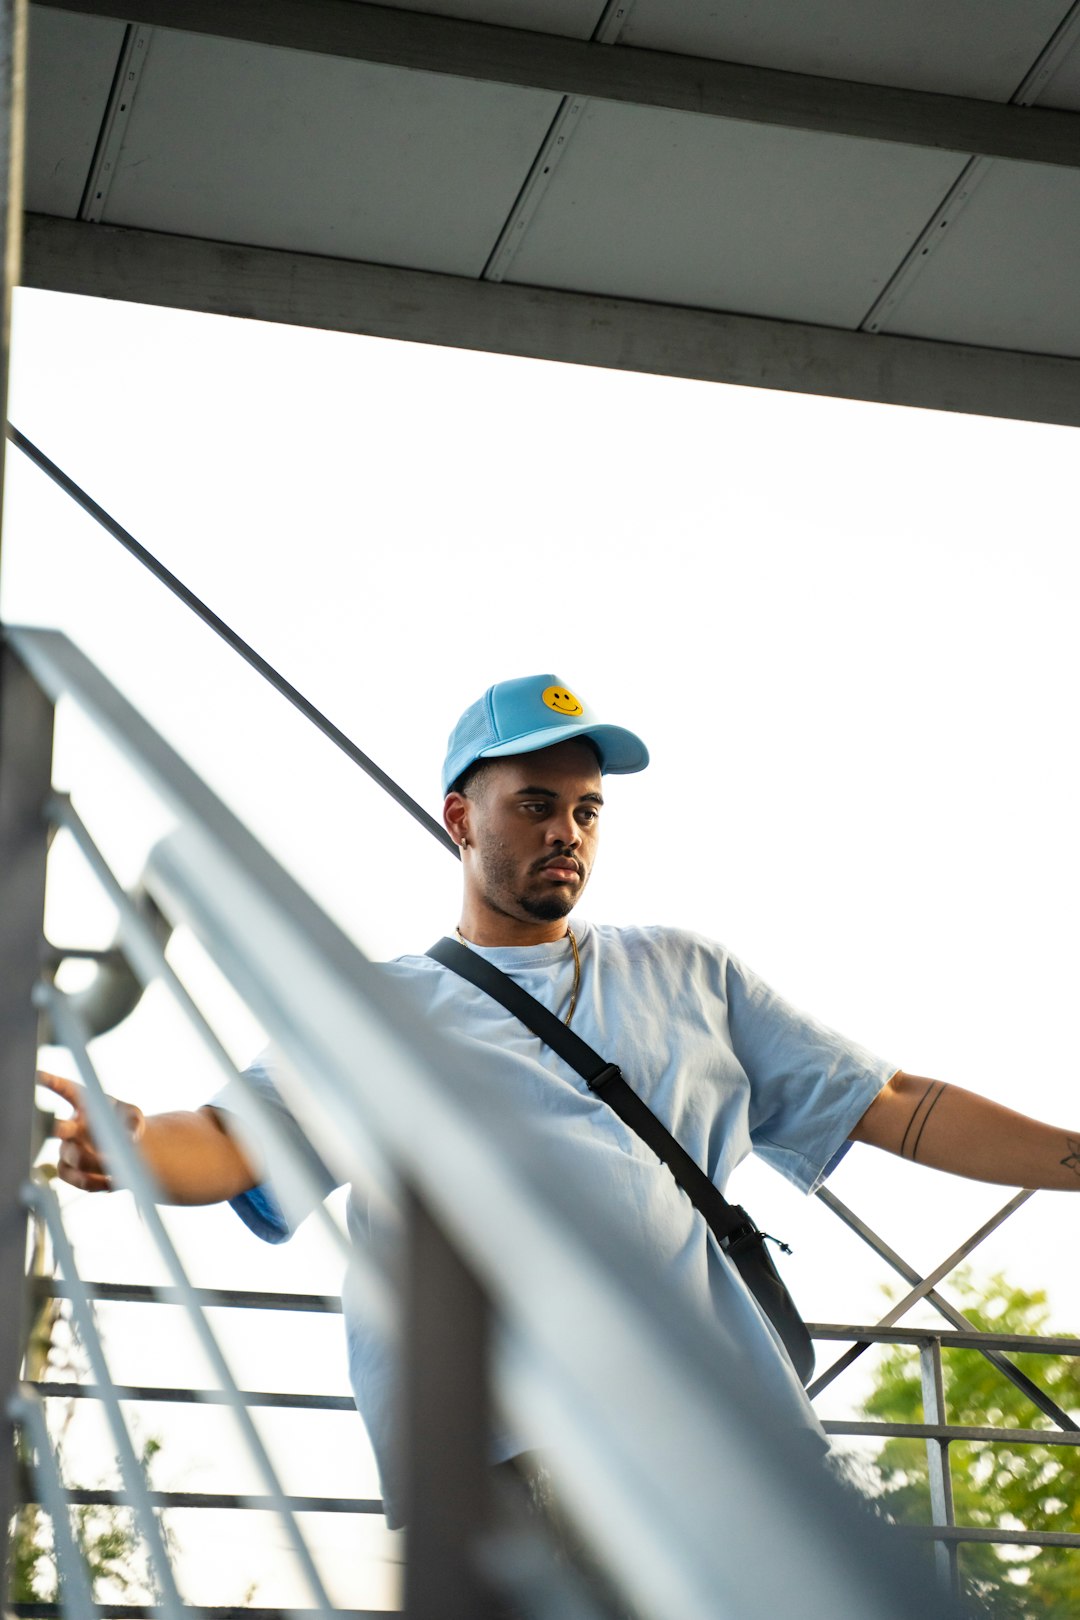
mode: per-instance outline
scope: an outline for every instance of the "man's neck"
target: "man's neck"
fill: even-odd
[[[565,917],[552,920],[520,919],[480,906],[471,906],[466,900],[458,927],[460,933],[467,942],[484,947],[514,946],[521,947],[550,943],[566,938],[570,919]]]

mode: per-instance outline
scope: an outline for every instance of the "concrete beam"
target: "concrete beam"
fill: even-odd
[[[217,37],[629,104],[969,154],[1080,168],[1080,114],[799,74],[620,45],[607,45],[369,4],[362,0],[36,0],[37,5]]]
[[[474,280],[425,272],[29,215],[25,228],[23,284],[33,287],[394,339],[692,379],[1080,427],[1080,360],[865,333],[732,314]]]

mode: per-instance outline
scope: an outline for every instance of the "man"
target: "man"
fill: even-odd
[[[667,928],[614,928],[567,921],[587,885],[598,844],[604,773],[636,773],[649,763],[645,746],[632,732],[602,723],[557,676],[546,674],[497,684],[465,712],[452,734],[444,769],[444,824],[461,851],[464,892],[458,935],[502,968],[614,1064],[719,1187],[751,1147],[806,1191],[813,1191],[853,1140],[971,1178],[1035,1188],[1080,1189],[1080,1141],[956,1087],[906,1074],[794,1010],[715,942]],[[510,1096],[522,1126],[549,1140],[556,1122],[558,1173],[588,1178],[683,1292],[722,1320],[755,1360],[776,1407],[807,1428],[817,1423],[777,1336],[664,1166],[563,1061],[487,994],[426,956],[402,958],[384,968],[408,1002],[448,1034],[465,1059],[478,1110]],[[182,1205],[229,1200],[252,1229],[272,1242],[288,1237],[300,1210],[285,1214],[231,1125],[236,1100],[226,1091],[199,1112],[145,1116],[129,1107],[125,1117],[167,1199]],[[390,1523],[398,1519],[389,1420],[392,1368],[384,1347],[345,1292],[352,1383],[379,1460]],[[62,1179],[93,1192],[113,1185],[90,1134],[77,1085],[45,1075],[42,1082],[74,1105],[74,1118],[57,1123]],[[272,1052],[247,1073],[305,1152],[304,1138],[277,1096]],[[500,1436],[495,1458],[512,1457],[543,1437]],[[367,1217],[353,1208],[351,1226],[361,1242],[372,1237]]]

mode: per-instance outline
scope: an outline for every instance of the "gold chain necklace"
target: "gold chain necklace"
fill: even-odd
[[[570,943],[573,957],[574,969],[574,975],[572,991],[569,1008],[563,1020],[564,1024],[569,1027],[577,1002],[581,979],[581,967],[579,949],[573,930],[568,927],[567,933]],[[466,947],[471,948],[471,942],[465,939],[459,928],[455,928],[457,939]]]

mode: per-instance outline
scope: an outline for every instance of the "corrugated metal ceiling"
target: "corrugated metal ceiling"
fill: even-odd
[[[340,0],[135,0],[135,17],[112,18],[108,0],[77,0],[64,10],[42,0],[31,7],[25,278],[29,283],[605,364],[1076,423],[1080,414],[1080,5],[1048,0],[826,0],[810,8],[799,0],[621,0],[450,0],[387,8]]]

